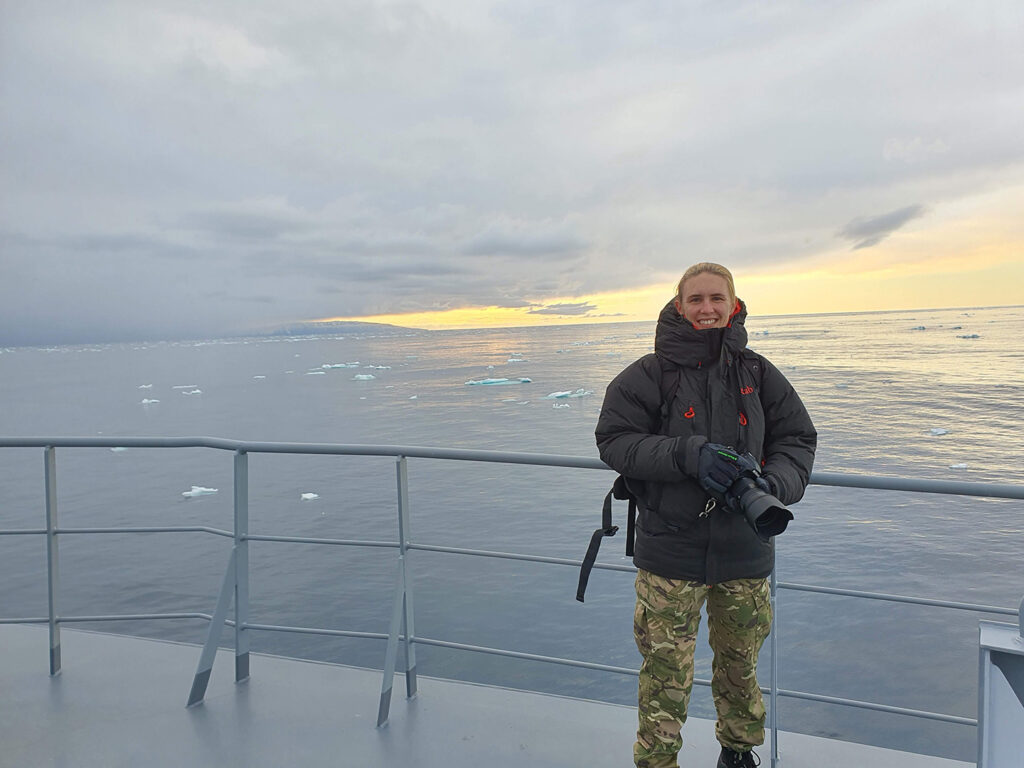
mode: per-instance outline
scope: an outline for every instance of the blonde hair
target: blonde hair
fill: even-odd
[[[687,280],[700,274],[709,273],[721,277],[726,281],[730,299],[734,304],[736,300],[736,294],[733,277],[730,271],[725,267],[716,263],[706,262],[702,262],[693,265],[686,270],[677,284],[676,299],[682,301],[684,285]]]

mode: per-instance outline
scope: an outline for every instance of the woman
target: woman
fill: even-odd
[[[689,268],[679,281],[676,298],[662,310],[656,327],[655,352],[632,363],[609,384],[595,433],[602,460],[625,477],[630,490],[640,500],[634,553],[637,599],[634,621],[635,640],[643,657],[639,685],[639,724],[633,759],[639,768],[675,767],[693,679],[694,649],[702,604],[707,603],[709,640],[714,652],[712,690],[717,712],[716,735],[722,747],[718,768],[744,768],[757,765],[753,747],[764,743],[765,710],[755,674],[758,653],[772,625],[768,578],[774,566],[774,541],[762,539],[735,507],[735,499],[722,490],[743,474],[787,505],[800,500],[810,476],[817,436],[806,409],[785,377],[768,360],[746,348],[746,307],[736,296],[732,275],[724,266],[701,262]],[[740,454],[751,453],[755,461],[743,465]]]

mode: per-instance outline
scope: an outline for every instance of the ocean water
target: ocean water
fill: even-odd
[[[0,350],[0,435],[202,435],[247,440],[419,445],[596,456],[593,433],[605,386],[626,364],[653,349],[654,322],[366,336],[332,336]],[[816,470],[1024,484],[1024,382],[1024,307],[749,318],[750,346],[769,357],[798,389],[820,432]],[[1024,596],[1024,502],[814,486],[794,509],[797,518],[777,543],[779,580],[1011,607]],[[975,717],[978,620],[1002,617],[783,590],[778,599],[781,687]],[[585,605],[575,602],[576,568],[414,551],[410,556],[418,636],[633,667],[640,663],[631,635],[632,575],[595,570]],[[610,472],[413,459],[409,463],[413,541],[580,559],[613,476]],[[232,525],[232,454],[202,449],[58,449],[60,519],[63,526]],[[202,533],[62,536],[60,612],[66,615],[212,611],[231,543]],[[250,455],[251,533],[354,539],[394,539],[397,530],[394,460],[375,457],[272,456]],[[395,574],[395,550],[252,542],[252,622],[386,633]],[[781,698],[779,722],[786,729],[971,760],[975,729]],[[635,701],[635,678],[420,645],[416,648],[420,673],[627,703]],[[0,536],[0,616],[40,616],[46,613],[45,545],[40,537]],[[44,522],[42,449],[0,449],[0,528],[39,528]],[[381,641],[253,632],[253,651],[380,667],[385,650]],[[205,640],[206,622],[180,620],[91,624],[89,628],[194,642]],[[695,687],[691,712],[713,717],[710,691]],[[622,536],[604,542],[601,560],[625,563]],[[710,677],[710,655],[703,631],[698,646],[697,677]],[[217,493],[187,499],[192,485],[219,489]],[[467,385],[486,378],[508,378],[505,385]],[[581,396],[554,400],[547,395],[568,390]]]

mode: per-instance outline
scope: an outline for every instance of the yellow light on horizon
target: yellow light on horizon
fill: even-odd
[[[758,316],[1024,304],[1024,246],[1013,240],[982,244],[938,238],[931,236],[908,236],[886,248],[834,252],[772,271],[734,270],[738,293],[753,314]],[[588,303],[597,308],[584,315],[563,315],[531,312],[531,307],[467,307],[436,311],[322,318],[313,322],[352,321],[381,323],[434,330],[654,321],[665,303],[673,297],[675,280],[635,289],[548,299],[534,306],[549,306],[564,303]]]

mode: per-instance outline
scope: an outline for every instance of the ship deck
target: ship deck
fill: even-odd
[[[396,681],[389,724],[375,727],[381,680],[381,671],[252,653],[250,680],[236,685],[232,650],[219,651],[204,703],[188,709],[185,705],[200,652],[199,646],[62,628],[63,670],[57,677],[48,676],[48,634],[45,626],[0,624],[0,766],[76,766],[80,768],[174,767],[387,766],[414,765],[420,768],[591,766],[630,766],[636,714],[632,707],[419,676],[417,696],[406,701],[402,681]],[[780,735],[780,765],[786,768],[863,768],[966,768],[973,764],[783,731]],[[712,721],[690,719],[685,726],[681,766],[714,766],[719,751]],[[768,744],[759,749],[763,767],[771,764]]]

